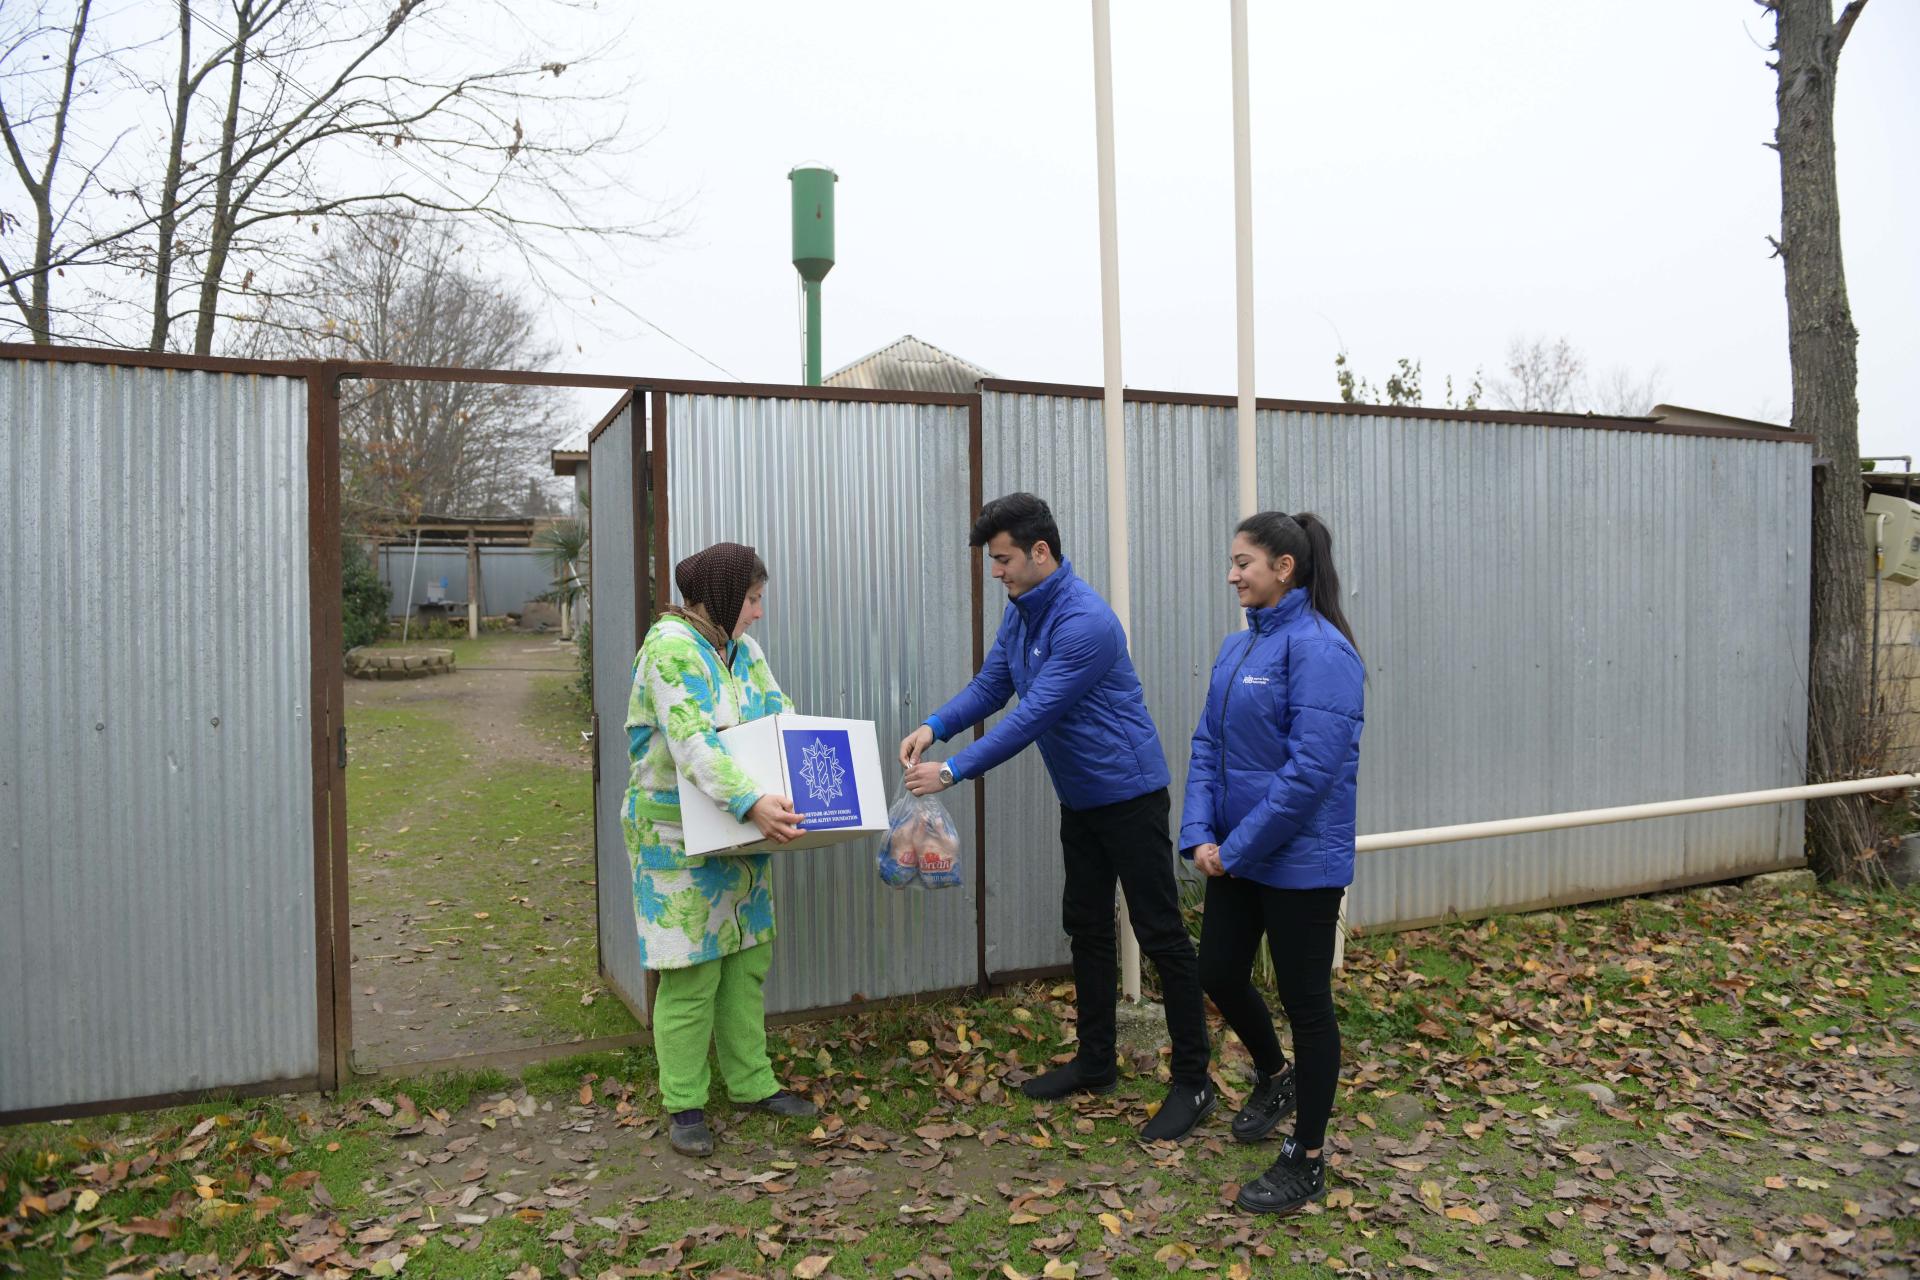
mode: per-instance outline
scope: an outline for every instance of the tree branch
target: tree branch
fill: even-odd
[[[1850,0],[1834,23],[1833,32],[1832,57],[1836,61],[1855,23],[1866,5],[1867,0]]]

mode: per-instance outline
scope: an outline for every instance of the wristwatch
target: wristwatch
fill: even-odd
[[[944,787],[952,787],[957,782],[949,763],[943,762],[939,771],[939,779]]]

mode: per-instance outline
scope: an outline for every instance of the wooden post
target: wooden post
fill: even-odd
[[[477,640],[480,635],[480,607],[481,587],[479,550],[474,530],[470,527],[467,534],[468,605],[469,639]]]

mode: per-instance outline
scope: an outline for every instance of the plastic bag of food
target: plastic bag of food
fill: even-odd
[[[878,870],[882,882],[890,887],[905,888],[918,879],[919,847],[924,837],[924,820],[917,806],[916,798],[904,791],[889,809],[889,832],[880,845],[877,857]]]
[[[934,796],[917,797],[922,819],[920,840],[917,847],[918,885],[926,889],[940,889],[958,887],[962,881],[960,866],[960,842],[957,828],[945,806]]]
[[[912,885],[927,889],[952,888],[961,884],[959,837],[953,819],[942,803],[934,796],[916,797],[904,790],[889,810],[889,833],[881,844],[877,861],[882,882],[899,889]]]

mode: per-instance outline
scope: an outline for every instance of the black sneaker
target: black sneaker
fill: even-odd
[[[764,1099],[748,1104],[752,1109],[764,1111],[783,1117],[803,1118],[817,1116],[818,1108],[812,1101],[781,1089]]]
[[[1142,1129],[1142,1139],[1149,1142],[1176,1141],[1190,1134],[1217,1106],[1218,1097],[1211,1080],[1197,1086],[1176,1083],[1170,1089],[1160,1108]]]
[[[1233,1119],[1231,1128],[1234,1138],[1245,1143],[1257,1142],[1269,1135],[1280,1122],[1295,1111],[1297,1103],[1296,1079],[1292,1065],[1288,1063],[1279,1073],[1270,1076],[1262,1073],[1245,1105]]]
[[[1242,1187],[1235,1201],[1240,1208],[1257,1213],[1286,1214],[1298,1211],[1308,1203],[1323,1197],[1326,1193],[1324,1160],[1320,1157],[1307,1158],[1302,1152],[1295,1138],[1289,1137],[1283,1143],[1279,1158],[1262,1174]]]
[[[683,1155],[695,1158],[703,1158],[712,1155],[714,1150],[713,1134],[707,1124],[703,1109],[695,1109],[673,1113],[670,1120],[669,1141],[673,1149]]]
[[[1076,1092],[1103,1094],[1112,1092],[1117,1087],[1117,1074],[1110,1069],[1105,1075],[1094,1075],[1086,1072],[1078,1058],[1024,1082],[1019,1086],[1024,1095],[1031,1099],[1043,1101],[1058,1100]]]

